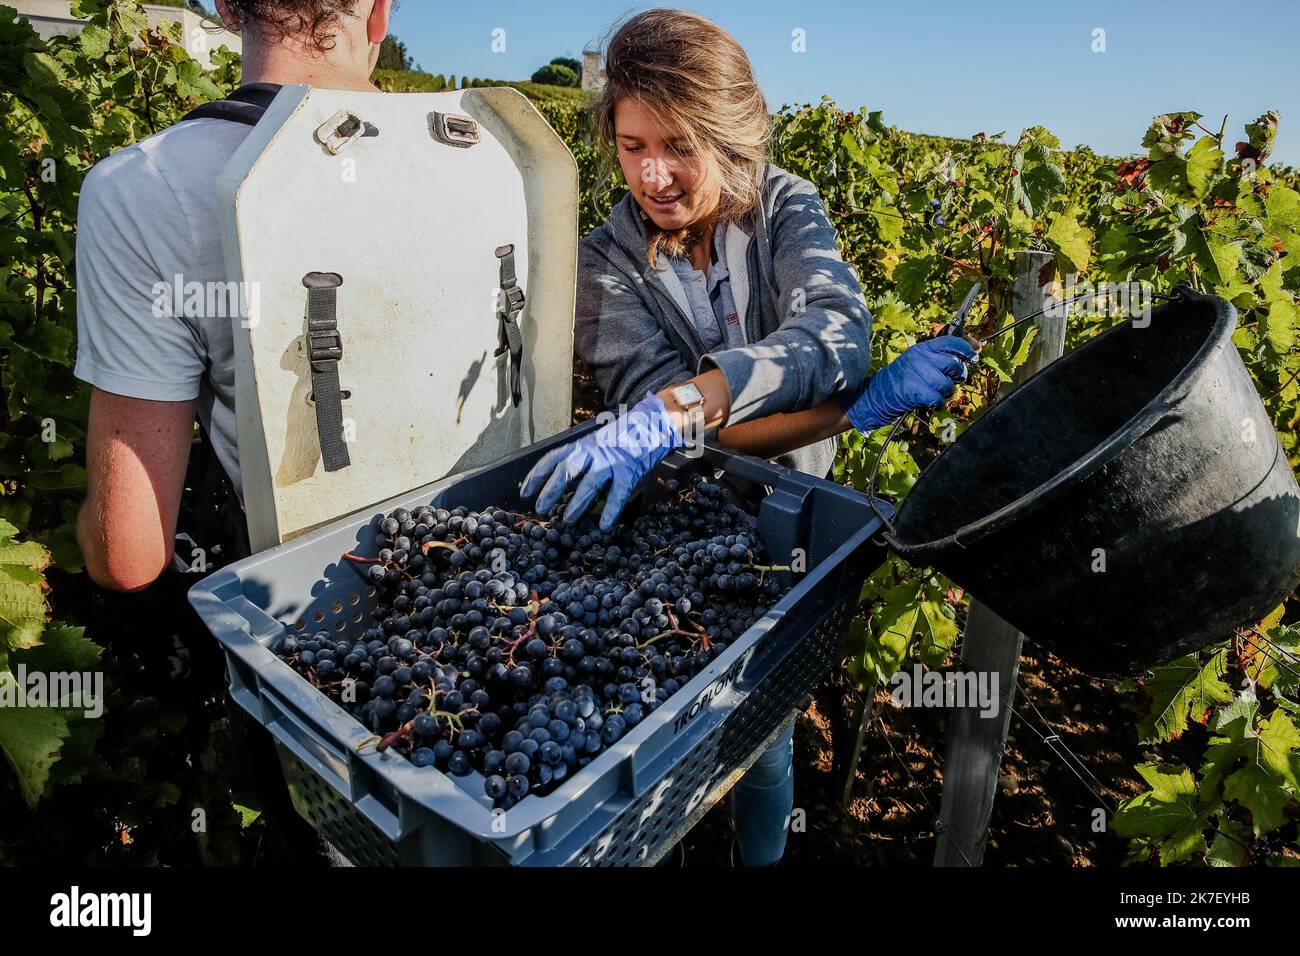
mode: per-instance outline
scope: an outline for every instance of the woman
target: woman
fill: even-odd
[[[577,352],[593,371],[610,410],[629,409],[591,435],[544,455],[525,481],[523,492],[544,513],[577,481],[564,518],[575,521],[603,491],[606,501],[600,525],[609,528],[641,479],[690,434],[718,427],[718,443],[782,462],[819,477],[829,475],[839,432],[853,426],[865,432],[894,422],[912,408],[935,405],[952,394],[975,352],[960,338],[942,337],[914,346],[863,384],[870,362],[870,317],[857,278],[838,252],[835,231],[812,184],[766,162],[773,123],[745,52],[727,32],[697,14],[656,9],[632,17],[614,35],[605,54],[607,84],[595,115],[600,150],[620,168],[630,192],[580,245],[575,326]],[[731,792],[740,861],[748,865],[772,865],[783,855],[792,798],[792,723]]]

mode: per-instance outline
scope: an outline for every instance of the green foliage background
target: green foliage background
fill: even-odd
[[[84,489],[86,389],[71,374],[75,350],[74,229],[80,179],[97,159],[171,124],[199,102],[222,95],[238,80],[238,57],[219,50],[214,71],[203,71],[186,52],[178,30],[149,30],[134,3],[80,0],[73,6],[91,21],[79,37],[42,41],[9,8],[0,6],[0,518],[0,685],[23,663],[36,670],[100,668],[108,678],[107,717],[92,722],[70,709],[0,710],[0,746],[9,770],[0,775],[0,810],[13,825],[0,834],[0,862],[48,858],[156,862],[241,862],[252,852],[242,832],[256,817],[225,772],[224,738],[208,729],[220,722],[220,671],[183,659],[145,604],[132,606],[139,635],[109,629],[113,598],[96,593],[82,574],[72,527]],[[1014,252],[1050,249],[1064,272],[1093,280],[1150,282],[1162,292],[1181,279],[1234,301],[1241,317],[1234,341],[1252,374],[1293,467],[1300,463],[1300,357],[1295,349],[1300,272],[1300,196],[1296,171],[1267,165],[1279,118],[1268,112],[1246,126],[1238,143],[1186,112],[1157,116],[1141,139],[1141,154],[1122,160],[1066,150],[1042,127],[954,140],[899,132],[877,112],[846,112],[827,101],[783,108],[776,117],[775,162],[817,184],[873,310],[873,363],[879,367],[940,327],[973,280],[987,288],[989,307],[975,322],[986,333],[1008,322]],[[1224,635],[1224,644],[1160,668],[1131,687],[1150,701],[1151,718],[1138,730],[1152,757],[1140,770],[1151,790],[1121,807],[1112,828],[1130,841],[1133,862],[1296,863],[1300,747],[1294,674],[1260,640]],[[965,597],[940,575],[890,559],[862,588],[863,606],[846,645],[846,669],[865,694],[915,658],[937,668],[951,659]],[[1029,333],[990,344],[969,383],[942,413],[912,424],[882,462],[880,491],[895,500],[905,495],[926,462],[985,409],[1028,352]],[[537,105],[578,158],[582,183],[581,231],[598,226],[623,190],[601,173],[581,90],[514,82]],[[884,435],[845,436],[837,464],[837,479],[860,489]],[[428,74],[377,70],[376,82],[389,91],[439,90],[456,84]],[[1300,651],[1300,630],[1288,621],[1288,604],[1257,628],[1284,650]],[[1125,317],[1103,316],[1071,323],[1070,345]],[[196,806],[209,817],[203,833],[190,826]],[[461,85],[496,85],[496,81],[461,79]],[[144,637],[160,631],[161,649]]]

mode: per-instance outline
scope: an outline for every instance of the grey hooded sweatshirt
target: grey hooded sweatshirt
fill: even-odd
[[[660,254],[657,271],[647,262],[647,232],[639,205],[630,193],[615,206],[606,222],[581,241],[579,251],[575,331],[576,351],[594,373],[608,408],[633,405],[645,396],[715,367],[724,373],[732,399],[728,426],[777,413],[805,410],[820,404],[845,387],[859,384],[869,368],[870,315],[856,276],[837,251],[836,234],[813,184],[770,164],[765,169],[760,203],[746,218],[726,223],[725,256],[731,288],[746,345],[707,353],[692,318],[686,291],[667,259]],[[818,477],[826,476],[833,462],[837,440],[828,439],[781,456],[777,461]]]

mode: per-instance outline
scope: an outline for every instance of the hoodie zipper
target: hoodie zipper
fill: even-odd
[[[750,344],[760,341],[762,337],[759,333],[758,320],[759,309],[755,308],[756,298],[762,284],[761,278],[758,274],[758,241],[751,243],[745,266],[749,272],[749,286],[746,307],[745,319],[746,331],[746,344]]]
[[[652,267],[646,266],[647,271],[642,271],[643,279],[659,290],[663,297],[669,304],[680,320],[679,332],[685,332],[687,337],[692,343],[696,356],[696,364],[707,353],[707,349],[700,334],[696,328],[692,319],[681,308]]]
[[[619,240],[618,231],[614,231],[614,247],[634,268],[644,281],[659,291],[663,299],[668,302],[672,313],[679,319],[676,330],[681,337],[691,343],[694,351],[696,365],[707,350],[704,343],[690,316],[686,315],[660,279],[652,266],[645,262],[644,256],[633,261]],[[634,202],[629,195],[626,200],[632,204],[631,215],[639,215]],[[644,244],[645,236],[639,236],[640,243]]]

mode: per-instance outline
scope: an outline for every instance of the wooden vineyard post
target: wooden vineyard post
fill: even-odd
[[[934,866],[981,866],[1017,682],[1019,661],[1023,635],[980,602],[973,598],[960,649],[963,668],[971,672],[997,674],[1001,702],[994,717],[981,717],[977,707],[954,708],[950,713],[944,767],[939,829],[934,860]],[[1014,271],[1013,314],[1019,320],[1047,307],[1052,298],[1044,288],[1054,277],[1055,267],[1052,253],[1036,251],[1017,252]],[[1038,330],[1025,363],[1014,372],[1012,389],[1063,354],[1066,322],[1063,308],[1057,315],[1043,315],[1034,320]]]

